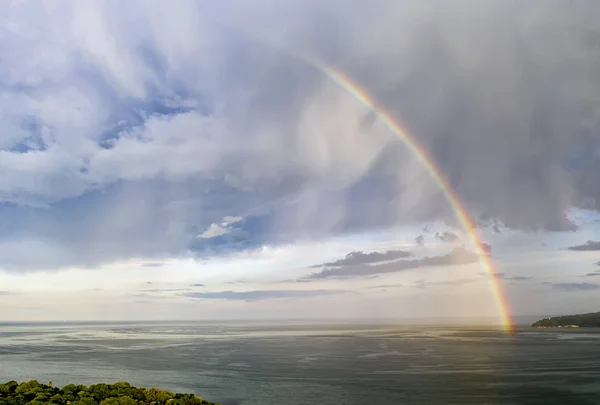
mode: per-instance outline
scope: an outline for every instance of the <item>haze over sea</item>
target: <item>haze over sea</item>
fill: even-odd
[[[271,324],[257,323],[178,322],[174,323],[0,323],[0,381],[36,379],[62,386],[68,383],[90,383],[128,381],[137,386],[157,386],[171,390],[196,393],[206,398],[229,405],[276,404],[439,404],[444,403],[461,404],[600,403],[600,332],[596,330],[543,330],[521,327],[511,336],[493,327],[446,327],[370,325],[312,325],[304,323]]]

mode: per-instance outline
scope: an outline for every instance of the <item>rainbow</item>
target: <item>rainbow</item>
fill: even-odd
[[[424,147],[395,119],[394,115],[390,112],[353,79],[343,72],[330,66],[312,55],[293,50],[276,40],[271,36],[260,36],[255,32],[244,30],[240,27],[224,24],[227,28],[240,32],[246,36],[254,38],[263,44],[267,44],[318,69],[331,80],[373,111],[406,146],[427,170],[430,175],[440,188],[448,201],[461,225],[464,229],[479,258],[480,264],[488,275],[490,289],[494,298],[500,320],[505,331],[511,333],[515,327],[510,313],[509,306],[493,264],[484,247],[474,222],[458,196],[453,190],[435,161]]]
[[[327,77],[373,111],[405,145],[427,170],[433,179],[438,184],[475,249],[481,265],[489,277],[489,283],[504,330],[508,332],[512,332],[514,325],[509,310],[509,306],[493,264],[483,245],[475,224],[459,197],[453,190],[433,158],[429,154],[427,150],[398,122],[390,112],[354,80],[344,73],[329,66],[323,62],[312,57],[300,56],[306,62],[322,71]]]

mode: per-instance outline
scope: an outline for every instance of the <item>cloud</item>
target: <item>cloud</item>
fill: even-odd
[[[191,287],[205,287],[205,285],[200,283],[196,283],[194,284],[190,284]]]
[[[142,292],[138,293],[130,294],[130,296],[138,298],[144,298],[144,300],[142,301],[135,301],[138,302],[145,302],[149,303],[155,301],[163,301],[168,299],[172,297],[160,294]]]
[[[164,263],[154,262],[156,263],[146,263],[142,265],[142,267],[149,268],[157,268],[164,267]]]
[[[584,277],[591,277],[600,276],[600,272],[590,272],[592,273],[588,273],[583,276]]]
[[[600,289],[600,285],[589,283],[548,283],[554,288],[559,290],[566,291],[585,291],[596,290]]]
[[[431,282],[421,280],[415,281],[415,287],[417,288],[424,289],[433,286],[458,286],[466,284],[469,284],[480,281],[477,279],[459,279],[455,280]]]
[[[368,289],[379,289],[394,288],[398,288],[405,287],[405,285],[401,284],[386,284],[382,285],[378,285],[366,287]]]
[[[376,252],[366,253],[359,251],[354,251],[349,253],[342,259],[337,260],[333,262],[329,262],[312,266],[311,267],[315,268],[327,266],[333,267],[336,266],[347,266],[373,263],[396,260],[403,258],[411,257],[412,253],[406,251],[396,250],[389,250],[385,252]]]
[[[223,235],[229,232],[228,231],[228,230],[216,224],[211,224],[211,226],[205,231],[198,236],[199,238],[208,239]]]
[[[571,246],[567,248],[570,250],[575,251],[599,251],[600,249],[600,242],[596,241],[589,240],[585,243],[580,245]]]
[[[320,290],[266,290],[244,291],[231,291],[209,292],[197,292],[185,293],[184,296],[191,298],[214,300],[232,300],[255,301],[274,299],[299,298],[308,298],[320,296],[326,296],[347,293],[347,291],[341,290],[332,290],[322,289]]]
[[[410,260],[401,260],[393,262],[376,265],[369,265],[365,264],[359,265],[346,265],[339,267],[328,267],[319,272],[316,272],[304,277],[305,280],[311,280],[333,278],[339,278],[362,277],[380,274],[392,273],[407,270],[419,268],[460,265],[475,263],[479,261],[478,256],[461,248],[455,248],[449,253],[444,255]]]
[[[0,296],[5,296],[10,295],[12,294],[8,291],[4,291],[0,290]]]
[[[438,239],[444,242],[447,242],[454,243],[460,240],[459,236],[456,234],[450,231],[445,231],[441,233],[436,233],[435,236]]]
[[[313,54],[352,77],[404,125],[430,156],[475,217],[496,218],[506,227],[555,230],[575,229],[564,210],[576,205],[600,209],[598,115],[600,89],[599,32],[591,16],[600,11],[600,4],[578,9],[558,2],[546,7],[493,0],[474,7],[468,2],[361,2],[349,7],[338,1],[294,0],[283,3],[271,0],[212,2],[181,1],[176,8],[159,2],[135,0],[126,3],[62,4],[15,3],[1,16],[3,60],[0,69],[0,173],[0,264],[4,270],[23,272],[44,269],[91,267],[130,258],[160,261],[165,258],[223,254],[230,251],[356,233],[451,215],[443,194],[420,163],[375,114],[293,52]]]
[[[512,276],[508,277],[504,277],[503,279],[517,281],[528,281],[532,279],[532,277],[522,276]]]
[[[423,235],[419,235],[419,236],[415,238],[415,243],[419,246],[424,246],[424,237]]]
[[[191,289],[187,288],[165,288],[167,289],[162,288],[159,288],[155,289],[149,289],[139,290],[142,292],[154,293],[171,292],[188,291]]]
[[[505,273],[499,272],[500,273],[495,273],[495,278],[498,279],[504,280],[519,281],[528,281],[532,280],[532,277],[524,276],[510,276]],[[483,272],[479,273],[479,274],[487,278],[489,278],[490,277],[488,273]]]

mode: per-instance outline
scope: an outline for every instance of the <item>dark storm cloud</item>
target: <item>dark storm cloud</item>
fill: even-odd
[[[332,290],[323,289],[319,290],[267,290],[241,291],[202,292],[204,293],[197,292],[185,293],[184,296],[190,298],[220,300],[231,300],[254,301],[273,299],[298,298],[307,298],[321,296],[337,295],[338,294],[347,293],[347,291],[339,290]]]
[[[568,247],[569,250],[576,251],[600,251],[600,242],[596,241],[588,240],[586,243],[579,245]]]
[[[596,290],[600,289],[600,285],[589,283],[548,283],[554,288],[559,290],[566,291],[585,291]]]
[[[411,257],[412,253],[406,251],[396,250],[389,250],[383,253],[377,252],[365,253],[361,251],[354,251],[349,253],[342,259],[331,262],[324,263],[311,266],[313,268],[323,267],[327,266],[331,267],[338,266],[348,266],[366,264],[388,261]]]
[[[573,7],[567,2],[519,2],[489,1],[475,5],[469,1],[440,4],[434,1],[419,2],[418,9],[409,2],[378,2],[367,10],[362,4],[345,8],[341,15],[324,6],[331,14],[318,10],[326,23],[317,45],[328,58],[336,60],[379,96],[432,153],[458,193],[481,213],[500,219],[508,226],[531,229],[565,230],[574,228],[565,216],[565,209],[573,205],[588,204],[597,209],[600,203],[600,188],[598,178],[600,163],[600,138],[597,134],[600,127],[597,112],[600,105],[600,62],[598,58],[600,30],[595,17],[600,11],[600,3],[590,2],[581,7]],[[348,53],[344,48],[359,37],[371,46],[370,55],[386,55],[385,60],[367,58],[353,46]],[[402,42],[390,40],[401,30],[407,35]],[[357,30],[355,25],[346,25],[348,21],[361,21],[363,30]],[[369,43],[367,38],[389,38],[378,43]],[[397,23],[401,12],[410,23]]]
[[[434,267],[469,264],[478,262],[478,256],[462,248],[457,248],[445,255],[409,260],[401,260],[393,262],[376,265],[346,265],[339,267],[328,267],[319,272],[312,273],[302,279],[311,280],[331,278],[342,278],[361,277],[398,272],[406,270],[428,267]]]

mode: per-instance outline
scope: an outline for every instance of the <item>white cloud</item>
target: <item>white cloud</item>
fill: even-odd
[[[150,276],[156,283],[217,283],[246,279],[258,290],[301,276],[312,261],[332,261],[351,251],[411,244],[422,231],[413,223],[452,211],[424,168],[372,111],[295,53],[313,53],[355,78],[372,93],[425,145],[468,207],[501,217],[505,225],[564,228],[563,210],[596,193],[599,142],[592,135],[598,119],[598,95],[593,34],[596,26],[586,24],[579,10],[508,5],[500,1],[474,6],[469,1],[443,5],[433,2],[359,2],[348,8],[345,1],[278,1],[174,2],[132,0],[127,2],[54,2],[12,1],[0,10],[0,263],[0,290],[11,287],[25,294],[48,292],[39,305],[54,301],[46,276],[53,280],[51,289],[81,293],[99,286],[114,293],[99,296],[126,305],[130,290]],[[555,252],[576,238],[598,240],[594,210],[569,212],[569,219],[583,226],[577,235],[561,233],[534,235],[504,229],[500,235],[484,231],[500,267],[514,275],[544,271],[566,283],[575,282],[572,264],[583,270],[590,255]],[[173,295],[171,304],[188,314],[190,304]],[[409,285],[417,280],[409,274],[385,282]],[[31,295],[1,297],[24,307]],[[360,312],[368,310],[338,296],[337,303]],[[140,267],[136,263],[150,260],[168,263],[163,267]],[[206,253],[223,255],[215,262],[197,262]],[[342,281],[349,289],[358,290],[366,283]],[[102,299],[90,297],[89,305],[99,310]],[[570,64],[577,75],[564,74],[564,62]],[[273,307],[255,306],[256,313],[269,313]],[[412,302],[405,295],[393,301],[400,305]],[[411,224],[397,235],[394,225]],[[369,296],[374,307],[385,300]],[[225,240],[221,251],[210,244]],[[438,283],[449,280],[433,271]],[[70,312],[58,299],[55,308]],[[536,66],[536,79],[529,76],[531,66]],[[425,298],[411,297],[428,308]],[[473,284],[473,295],[485,295]],[[566,28],[570,36],[554,36]],[[419,249],[437,249],[431,242]],[[525,258],[532,267],[522,269]]]

